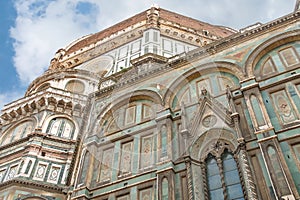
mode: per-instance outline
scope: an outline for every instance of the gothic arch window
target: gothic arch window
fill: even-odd
[[[69,139],[72,139],[74,135],[75,127],[73,123],[68,119],[60,117],[56,118],[54,118],[50,121],[46,130],[46,133],[52,135]]]
[[[21,123],[11,129],[0,138],[0,146],[2,146],[10,143],[21,139],[25,137],[30,133],[32,132],[34,124],[32,121],[27,121],[22,123]]]
[[[207,185],[207,193],[208,198],[212,200],[217,199],[237,199],[241,200],[244,199],[244,195],[237,165],[232,153],[225,149],[221,156],[215,156],[212,154],[210,152],[205,160],[205,166]]]
[[[20,174],[24,164],[24,160],[22,160],[19,167],[17,175],[18,174]]]

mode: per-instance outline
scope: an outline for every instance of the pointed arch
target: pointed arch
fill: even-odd
[[[124,95],[116,97],[113,97],[110,101],[110,103],[105,106],[99,111],[100,115],[97,116],[98,120],[99,119],[104,116],[107,112],[113,108],[117,108],[128,103],[138,100],[149,100],[153,102],[157,105],[161,106],[164,104],[162,98],[162,97],[157,91],[149,89],[140,89],[142,90],[137,90],[130,93],[128,93]]]
[[[93,124],[94,129],[91,133],[93,134],[97,132],[105,131],[102,125],[104,123],[107,125],[113,125],[113,127],[121,124],[114,124],[118,119],[120,115],[124,115],[127,112],[135,112],[138,110],[134,107],[136,106],[136,102],[141,101],[145,101],[140,103],[141,109],[139,109],[141,116],[141,121],[150,120],[152,115],[153,118],[155,113],[154,111],[159,110],[162,108],[163,103],[161,95],[153,89],[140,89],[142,90],[137,90],[118,97],[112,97],[106,105],[101,108],[97,111],[98,115]],[[130,125],[135,124],[134,118],[124,125]],[[121,107],[124,110],[120,110]],[[122,122],[121,126],[124,124]],[[93,108],[96,109],[98,108]]]
[[[182,74],[175,80],[169,84],[167,91],[163,97],[163,102],[165,102],[165,105],[168,106],[172,107],[173,101],[176,98],[181,98],[176,95],[180,94],[180,90],[191,83],[191,81],[206,75],[219,73],[222,75],[227,74],[231,76],[232,76],[232,78],[236,79],[235,84],[235,86],[239,85],[240,80],[242,80],[244,76],[240,66],[237,65],[232,63],[222,61],[218,62],[214,62],[203,64],[193,68]],[[217,81],[221,81],[222,83],[225,81],[229,83],[229,82],[231,82],[226,79],[222,79],[222,76],[217,76]],[[209,89],[210,87],[208,82],[205,82],[207,86],[206,85],[206,89]],[[221,91],[223,88],[220,86],[219,90]],[[203,79],[201,83],[206,80]],[[183,93],[185,92],[184,90]]]
[[[191,158],[196,162],[199,162],[199,167],[194,166],[194,170],[192,166],[193,182],[194,184],[198,184],[197,180],[202,179],[203,184],[199,185],[193,185],[204,193],[205,199],[245,199],[246,195],[243,179],[241,172],[239,153],[239,144],[233,132],[225,129],[211,129],[202,134],[191,146],[189,153]]]
[[[227,149],[231,152],[235,152],[239,145],[239,144],[235,135],[231,130],[225,129],[214,128],[207,131],[200,135],[191,145],[190,150],[189,148],[189,153],[192,158],[196,160],[205,161],[208,155],[212,153],[212,145],[219,145],[218,142],[222,142],[222,148],[226,148]],[[219,151],[221,150],[218,151],[222,153],[225,150]]]
[[[255,48],[249,56],[245,64],[245,72],[244,70],[245,75],[249,78],[254,76],[254,69],[259,60],[268,52],[274,49],[275,48],[287,43],[296,41],[300,40],[300,30],[294,30],[292,31],[283,33],[273,37],[267,40]]]

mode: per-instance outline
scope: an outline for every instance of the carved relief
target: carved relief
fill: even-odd
[[[298,118],[287,94],[285,90],[282,90],[271,94],[275,108],[275,110],[280,119],[283,124],[287,124],[294,121],[298,119]]]
[[[44,178],[47,168],[47,164],[39,163],[37,169],[36,167],[36,172],[34,178],[39,179],[43,180],[42,179]]]
[[[125,121],[124,125],[128,125],[132,124],[136,122],[136,106],[131,106],[127,108],[125,114]]]
[[[60,170],[61,168],[57,166],[52,166],[50,172],[48,179],[49,182],[52,182],[57,183],[60,173]]]
[[[210,93],[211,95],[212,93],[211,83],[209,78],[206,79],[204,79],[197,81],[196,86],[197,84],[198,97],[200,97],[203,92],[204,89]]]

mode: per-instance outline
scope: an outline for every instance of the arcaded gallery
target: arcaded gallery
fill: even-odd
[[[300,200],[300,13],[296,4],[295,10],[282,17],[265,24],[258,23],[239,30],[207,23],[155,6],[100,32],[82,37],[56,52],[47,71],[31,83],[23,97],[8,104],[2,109],[0,125],[0,200],[7,200],[85,200],[89,199],[102,200],[289,200]]]

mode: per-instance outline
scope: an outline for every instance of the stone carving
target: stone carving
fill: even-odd
[[[56,182],[57,182],[59,176],[60,168],[58,167],[52,167],[51,172],[50,170],[49,181]]]
[[[281,121],[282,121],[283,124],[286,124],[294,121],[298,118],[297,117],[293,108],[287,95],[285,90],[281,90],[283,91],[279,91],[272,94],[273,100],[274,98],[274,103],[276,110],[277,111]]]
[[[47,165],[43,164],[39,164],[38,168],[37,166],[37,170],[35,176],[35,177],[41,179],[44,177],[46,171]]]

